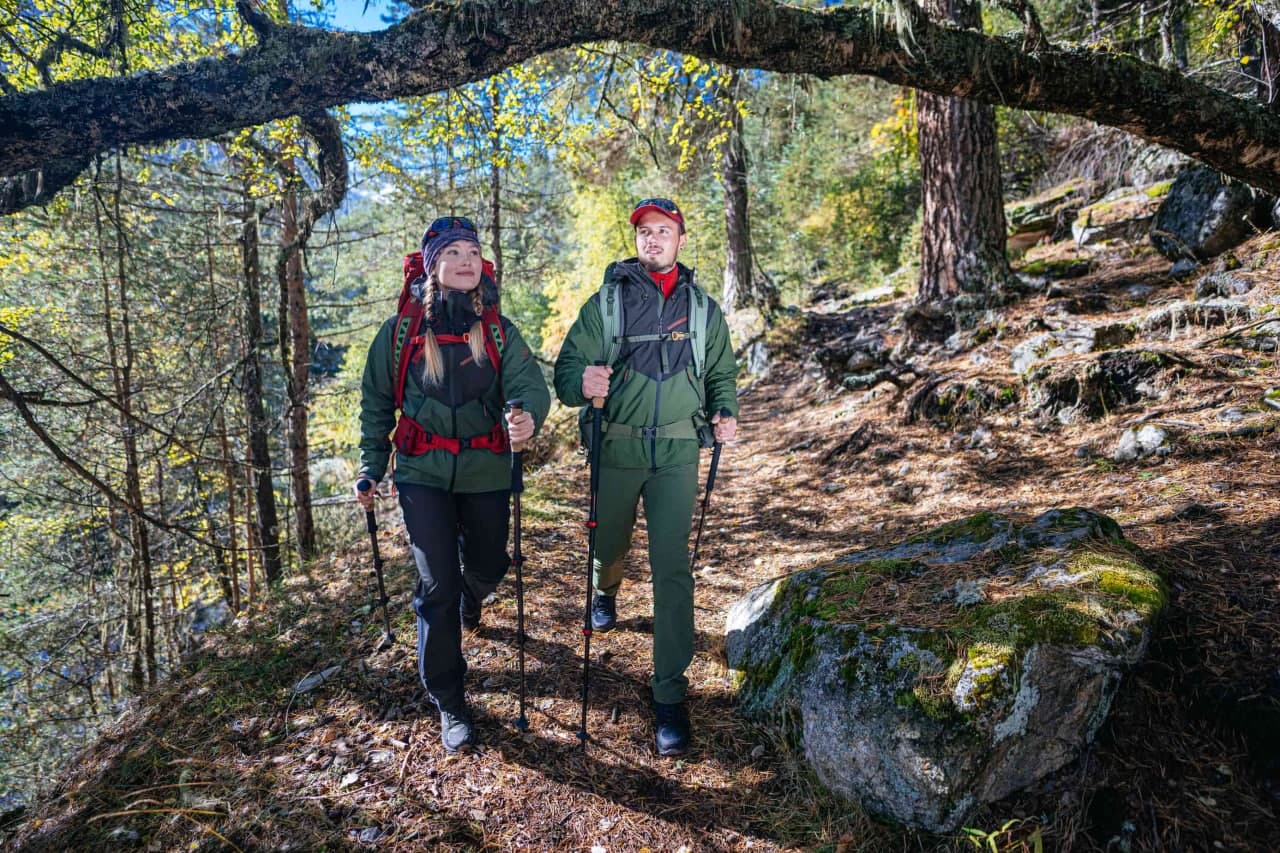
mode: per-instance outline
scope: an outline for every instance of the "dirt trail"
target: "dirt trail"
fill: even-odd
[[[187,676],[164,688],[91,751],[21,831],[18,849],[88,849],[132,839],[164,849],[447,849],[860,850],[962,849],[963,841],[914,835],[870,820],[822,791],[769,730],[738,719],[721,653],[724,612],[734,600],[764,580],[857,547],[889,544],[907,533],[987,508],[1031,517],[1054,506],[1083,505],[1108,513],[1151,554],[1173,590],[1173,601],[1145,663],[1127,679],[1096,747],[1052,782],[973,818],[972,825],[992,830],[1012,818],[1026,819],[1000,840],[1012,851],[1037,831],[1054,850],[1265,849],[1276,827],[1280,632],[1280,434],[1204,439],[1156,462],[1116,465],[1104,455],[1139,408],[1067,428],[1037,426],[1012,412],[947,429],[903,419],[905,400],[889,385],[867,392],[832,392],[795,355],[807,346],[801,331],[768,377],[743,393],[740,440],[726,448],[705,531],[696,587],[697,654],[690,671],[694,744],[690,755],[675,761],[654,755],[648,700],[651,615],[643,530],[637,535],[619,604],[619,629],[593,637],[588,746],[578,743],[585,564],[585,467],[576,459],[528,471],[526,500],[528,733],[517,732],[514,584],[486,608],[482,627],[463,639],[482,746],[471,754],[446,757],[414,671],[409,591],[412,575],[396,524],[384,533],[398,645],[377,653],[378,621],[368,610],[367,558],[361,547],[316,565],[309,576],[291,579],[283,601],[242,618],[193,657]],[[1204,370],[1185,380],[1162,416],[1209,424],[1221,405],[1255,400],[1275,374]],[[1028,328],[1045,301],[1034,297],[1008,311],[1007,329]],[[293,696],[290,688],[305,676],[337,664],[343,668],[320,688]],[[979,374],[967,356],[928,364],[938,374]],[[1011,334],[992,346],[998,358],[1023,336]],[[1183,351],[1202,364],[1208,356],[1187,343]]]

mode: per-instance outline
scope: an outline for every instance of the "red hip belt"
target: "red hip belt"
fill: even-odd
[[[400,454],[412,456],[420,455],[432,450],[446,450],[456,456],[464,449],[476,449],[489,450],[495,453],[506,453],[510,448],[508,436],[501,422],[495,424],[490,433],[466,438],[458,438],[448,437],[426,431],[423,427],[410,417],[401,414],[391,440]]]

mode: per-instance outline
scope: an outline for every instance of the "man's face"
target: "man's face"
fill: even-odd
[[[672,219],[656,211],[646,211],[637,222],[635,228],[635,240],[638,259],[646,269],[652,272],[668,272],[675,264],[679,253],[684,247],[687,241],[687,234],[681,233],[680,226]]]
[[[479,285],[482,268],[481,253],[478,245],[468,241],[460,240],[446,246],[441,252],[436,264],[437,279],[443,288],[449,290],[470,291]]]

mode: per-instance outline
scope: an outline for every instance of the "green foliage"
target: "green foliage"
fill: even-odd
[[[851,289],[878,283],[881,276],[897,267],[919,204],[919,173],[916,161],[913,97],[877,83],[844,80],[815,84],[807,99],[787,91],[796,103],[787,109],[792,125],[769,130],[786,135],[777,160],[759,189],[756,221],[767,238],[755,240],[772,268],[784,271],[791,299],[819,280],[843,282]],[[765,119],[777,125],[779,103]]]

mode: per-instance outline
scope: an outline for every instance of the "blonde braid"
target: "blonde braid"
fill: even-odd
[[[483,320],[477,320],[470,329],[469,336],[469,344],[474,362],[478,365],[482,365],[486,361],[487,352],[484,342]],[[483,302],[483,283],[471,291],[471,296],[473,307],[477,316],[481,315],[484,309]]]
[[[438,385],[442,382],[444,371],[442,354],[432,327],[436,297],[439,284],[433,271],[428,276],[422,299],[424,307],[423,356],[423,365],[421,379],[424,386]]]

